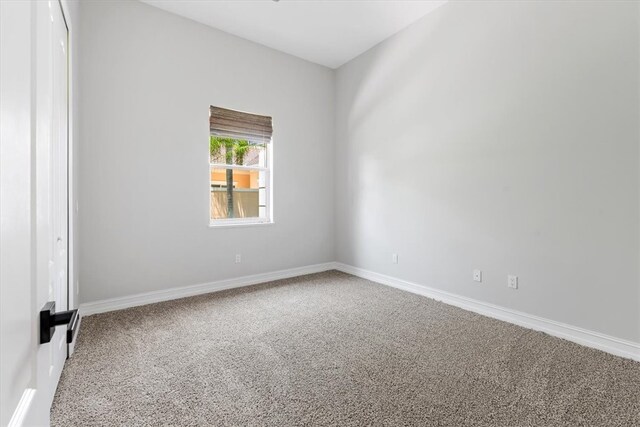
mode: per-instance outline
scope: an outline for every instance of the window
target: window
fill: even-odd
[[[271,117],[241,112],[212,106],[210,110],[210,132],[209,145],[210,171],[209,175],[210,197],[210,225],[222,225],[268,223],[272,221],[271,206],[271,153],[272,121]]]

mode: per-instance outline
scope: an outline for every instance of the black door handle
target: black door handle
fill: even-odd
[[[42,344],[50,342],[52,337],[55,332],[55,328],[59,325],[68,324],[66,336],[67,343],[72,343],[77,329],[79,318],[78,310],[77,309],[55,313],[55,301],[48,301],[40,312],[40,343]]]

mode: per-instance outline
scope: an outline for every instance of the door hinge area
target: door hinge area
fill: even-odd
[[[78,310],[76,309],[55,313],[55,301],[48,301],[40,312],[40,343],[42,344],[50,342],[55,332],[57,326],[67,324],[66,339],[67,343],[72,343],[77,329],[79,317]]]

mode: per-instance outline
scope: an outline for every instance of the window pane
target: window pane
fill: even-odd
[[[265,167],[266,163],[266,144],[262,143],[256,143],[249,141],[217,136],[210,136],[210,162],[215,163]]]
[[[242,170],[230,168],[213,168],[210,173],[211,191],[210,199],[211,207],[211,219],[240,218],[266,218],[266,205],[261,202],[261,195],[264,191],[260,183],[266,181],[266,171]]]

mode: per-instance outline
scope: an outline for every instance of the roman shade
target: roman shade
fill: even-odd
[[[270,142],[273,130],[271,117],[248,113],[218,107],[210,106],[210,131],[212,135],[225,136],[238,139],[245,139],[257,143],[266,143]]]

